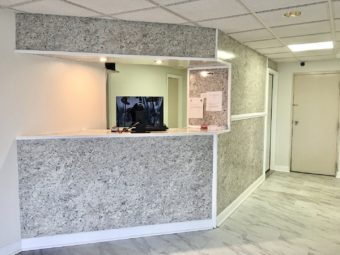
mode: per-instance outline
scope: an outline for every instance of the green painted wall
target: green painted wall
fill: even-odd
[[[168,118],[167,77],[169,75],[176,75],[182,77],[182,106],[180,110],[182,122],[182,126],[186,126],[186,116],[187,94],[187,70],[162,66],[144,65],[122,64],[117,64],[116,68],[120,73],[109,73],[109,120],[110,126],[114,126],[116,123],[116,96],[164,96],[164,121],[166,125]]]

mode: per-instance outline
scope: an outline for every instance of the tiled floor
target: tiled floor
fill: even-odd
[[[258,255],[340,255],[340,179],[329,177],[295,173],[280,173],[274,172],[266,181],[219,229],[181,234],[142,238],[96,244],[50,249],[31,252],[23,252],[22,255],[67,255],[90,255],[94,254],[111,255],[162,254],[185,255],[220,255]]]

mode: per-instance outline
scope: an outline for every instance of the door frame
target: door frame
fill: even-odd
[[[294,109],[293,105],[294,101],[294,95],[295,79],[296,75],[319,75],[332,74],[336,74],[340,75],[340,71],[327,71],[323,72],[301,72],[293,73],[292,93],[291,102],[290,123],[290,147],[289,145],[290,150],[289,157],[290,157],[289,166],[290,171],[292,171],[292,161],[293,131],[293,127]],[[336,151],[337,155],[336,169],[335,176],[336,178],[340,178],[339,164],[340,160],[340,108],[340,81],[338,84],[339,88],[338,105],[338,110],[339,108],[338,115],[338,126]]]
[[[270,129],[271,142],[270,143],[270,152],[269,150],[270,156],[269,169],[276,170],[275,158],[276,152],[276,137],[277,115],[277,104],[278,82],[278,72],[270,68],[267,68],[266,80],[265,97],[265,115],[264,122],[265,120],[264,127],[264,142],[263,171],[265,174],[266,170],[265,161],[268,156],[267,153],[267,142],[269,138],[267,136],[268,129]],[[272,111],[271,119],[271,123],[268,128],[267,124],[269,114],[268,112],[269,106],[268,102],[269,96],[269,76],[271,73],[273,76],[272,96],[272,100],[271,113]]]
[[[168,112],[169,106],[169,102],[168,104],[169,98],[169,92],[168,94],[169,86],[169,78],[173,78],[178,80],[178,125],[179,128],[183,127],[183,115],[182,117],[179,113],[182,112],[183,106],[183,77],[179,75],[169,74],[167,74],[167,83],[166,89],[167,101],[165,104],[165,105],[167,108],[167,123],[169,120],[169,110]]]

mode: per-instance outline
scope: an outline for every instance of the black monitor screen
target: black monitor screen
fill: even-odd
[[[122,97],[118,96],[116,99],[116,123],[118,127],[128,127],[132,126],[135,122],[144,122],[145,125],[154,127],[158,127],[163,126],[163,109],[164,97]]]

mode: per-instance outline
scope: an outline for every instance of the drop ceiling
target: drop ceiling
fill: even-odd
[[[94,0],[0,0],[0,8],[5,8],[20,12],[78,16],[153,22],[169,23],[218,28],[240,42],[278,62],[302,61],[307,60],[335,59],[337,55],[340,56],[340,0],[328,0],[324,1],[318,0]],[[333,40],[336,46],[333,50],[293,53],[286,47],[289,44],[319,42]],[[293,18],[289,18],[282,16],[286,11],[301,11],[302,16]]]

